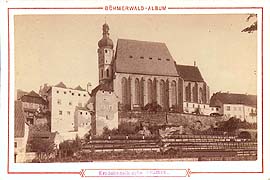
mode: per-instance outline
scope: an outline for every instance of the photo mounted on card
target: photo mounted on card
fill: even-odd
[[[8,171],[20,173],[24,172],[35,173],[39,172],[56,173],[77,173],[84,177],[119,176],[151,176],[184,177],[197,173],[263,172],[262,99],[262,47],[262,7],[181,7],[165,4],[133,5],[129,3],[118,6],[107,4],[101,4],[96,7],[85,7],[9,8],[9,67],[9,105],[8,109],[9,121],[9,144]]]

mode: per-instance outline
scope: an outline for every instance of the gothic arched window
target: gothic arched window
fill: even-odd
[[[148,100],[147,98],[148,102],[148,103],[152,103],[152,99],[153,99],[152,95],[152,91],[153,87],[152,86],[152,80],[150,79],[149,78],[147,82],[147,86]]]
[[[171,94],[171,99],[172,105],[176,106],[175,105],[177,104],[176,89],[176,81],[172,81],[171,86],[172,93]]]
[[[140,104],[140,85],[139,80],[137,77],[135,80],[135,103],[133,103],[137,105]]]
[[[127,105],[128,103],[128,86],[127,79],[124,77],[123,77],[121,82],[122,90],[122,103],[123,105]]]

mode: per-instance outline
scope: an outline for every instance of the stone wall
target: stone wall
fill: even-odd
[[[123,112],[125,111],[120,111],[119,114],[119,124],[122,122],[134,122],[132,123],[141,122],[147,122],[151,124],[157,124],[161,125],[166,123],[166,113],[162,112],[156,112],[158,113],[150,112],[145,112],[135,111],[131,111]]]
[[[226,119],[222,116],[208,116],[198,115],[188,114],[172,113],[168,113],[167,118],[168,124],[183,126],[183,125],[194,124],[198,122],[202,123],[203,126],[211,127],[210,126],[215,124],[215,123],[220,121],[224,121]]]
[[[159,112],[155,113],[153,112],[149,112],[131,111],[125,112],[121,111],[120,113],[119,111],[119,124],[122,122],[135,122],[133,123],[140,122],[147,122],[151,124],[156,124],[161,125],[165,124],[181,126],[193,124],[200,122],[203,126],[210,127],[210,126],[215,124],[216,122],[225,120],[223,116],[214,117],[212,116],[207,116],[188,114],[173,113]]]

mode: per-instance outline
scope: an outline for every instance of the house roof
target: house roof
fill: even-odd
[[[255,95],[240,94],[228,93],[223,93],[219,92],[214,94],[213,95],[210,100],[210,106],[218,106],[218,101],[219,101],[223,104],[241,104],[256,107],[257,105],[257,96]]]
[[[204,80],[200,72],[198,67],[194,66],[182,65],[176,65],[177,73],[178,71],[179,76],[185,80],[185,81],[189,81],[204,82]]]
[[[86,107],[82,107],[76,106],[76,110],[87,111],[88,111],[90,110]]]
[[[18,137],[24,137],[25,129],[26,118],[25,118],[23,110],[22,103],[21,101],[15,101],[15,113],[14,130],[14,134],[15,138]]]
[[[108,91],[112,92],[113,90],[111,83],[112,82],[106,82],[108,83],[100,84],[93,89],[91,93],[91,97],[95,96],[96,94],[99,90],[104,91]]]
[[[75,90],[85,91],[85,89],[83,89],[80,85],[76,87]]]
[[[34,91],[33,91],[29,92],[29,93],[22,96],[19,100],[21,100],[23,102],[34,103],[41,104],[45,105],[47,103],[45,99],[42,98],[39,94]]]
[[[155,75],[178,76],[175,66],[173,57],[171,55],[165,43],[155,42],[142,41],[123,39],[118,39],[117,43],[116,52],[115,64],[116,72],[125,73],[146,74]]]
[[[55,86],[55,87],[66,88],[67,88],[65,84],[62,82],[61,82],[56,85]]]

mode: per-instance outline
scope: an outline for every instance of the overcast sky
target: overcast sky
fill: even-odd
[[[161,42],[165,42],[174,59],[178,64],[189,65],[193,65],[195,60],[200,70],[203,77],[210,87],[211,93],[218,91],[228,91],[238,93],[243,93],[256,94],[257,45],[257,33],[241,33],[241,30],[253,22],[246,22],[247,14],[242,14],[234,15],[229,15],[106,15],[106,20],[110,27],[110,36],[114,43],[114,49],[118,38],[122,38],[138,40]],[[15,15],[15,89],[20,89],[28,91],[34,90],[38,91],[40,86],[47,82],[50,85],[54,85],[62,81],[69,87],[74,87],[80,85],[85,89],[87,83],[91,82],[94,87],[98,84],[97,43],[102,37],[102,26],[105,20],[105,15]]]

